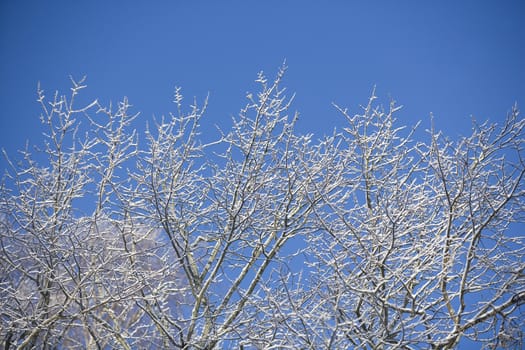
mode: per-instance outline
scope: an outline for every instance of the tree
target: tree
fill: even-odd
[[[51,101],[38,89],[46,140],[34,155],[27,148],[18,162],[6,157],[8,168],[1,186],[0,333],[5,348],[170,348],[193,349],[234,348],[406,348],[454,348],[467,338],[489,348],[522,346],[525,265],[523,228],[523,147],[524,125],[515,107],[502,125],[474,123],[472,135],[453,142],[431,128],[427,142],[414,140],[414,131],[397,126],[394,116],[399,109],[393,102],[385,112],[372,96],[362,112],[353,116],[336,105],[346,122],[346,128],[318,141],[294,133],[296,116],[288,117],[292,100],[280,86],[285,67],[271,83],[259,73],[260,93],[251,94],[229,132],[219,131],[217,141],[205,144],[199,138],[199,126],[208,102],[199,107],[196,100],[186,112],[180,88],[175,90],[176,113],[155,122],[142,135],[132,129],[135,118],[126,99],[114,109],[95,101],[79,108],[76,99],[85,81],[74,81],[70,97],[55,95]]]

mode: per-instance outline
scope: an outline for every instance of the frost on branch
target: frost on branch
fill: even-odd
[[[58,348],[169,348],[192,349],[235,348],[349,348],[386,349],[457,348],[467,339],[487,348],[516,348],[523,345],[524,255],[523,218],[523,149],[524,123],[515,107],[502,124],[473,124],[472,135],[452,141],[431,127],[426,137],[416,139],[413,128],[405,128],[394,119],[400,108],[393,102],[384,110],[374,94],[356,115],[336,105],[345,127],[318,141],[293,131],[298,116],[290,111],[293,99],[282,86],[284,66],[273,80],[260,73],[256,81],[260,92],[246,94],[248,99],[229,130],[219,130],[216,141],[205,145],[199,136],[208,100],[185,107],[181,88],[174,90],[175,113],[150,122],[142,133],[131,128],[138,120],[126,98],[115,106],[103,106],[97,101],[78,107],[77,97],[86,84],[72,80],[72,94],[47,99],[42,88],[38,90],[44,141],[20,153],[20,160],[4,155],[8,167],[0,188],[0,335],[5,349]]]

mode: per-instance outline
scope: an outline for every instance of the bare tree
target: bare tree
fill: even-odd
[[[345,129],[317,142],[294,132],[297,115],[288,116],[291,100],[280,86],[284,66],[272,82],[259,73],[260,93],[247,95],[247,103],[227,132],[219,130],[216,142],[202,144],[198,129],[208,103],[194,104],[185,112],[180,88],[175,93],[176,112],[155,122],[145,130],[143,144],[132,127],[136,115],[130,115],[128,100],[105,108],[97,101],[78,108],[75,99],[85,84],[74,81],[70,97],[55,95],[51,102],[38,90],[46,132],[44,145],[33,154],[27,148],[18,162],[6,157],[8,168],[1,187],[0,334],[6,348],[170,348],[193,349],[234,348],[453,348],[470,339],[489,348],[522,346],[524,324],[520,308],[525,300],[523,221],[523,122],[515,108],[502,125],[474,124],[472,136],[452,141],[431,128],[427,142],[415,142],[414,131],[397,126],[394,116],[398,110],[393,102],[387,112],[377,105],[374,94],[361,113],[354,116],[336,106],[346,119]]]
[[[310,276],[301,283],[285,278],[283,292],[270,294],[265,302],[274,309],[266,317],[285,320],[277,325],[286,343],[300,344],[307,348],[443,348],[453,348],[467,338],[490,348],[503,347],[520,348],[523,343],[523,316],[520,310],[524,294],[524,242],[520,229],[523,222],[523,133],[524,121],[519,119],[515,108],[499,129],[496,125],[474,125],[472,136],[453,142],[431,129],[428,143],[411,142],[412,130],[401,136],[403,129],[395,127],[394,115],[398,109],[393,103],[387,112],[375,105],[373,96],[361,113],[351,117],[345,109],[338,108],[348,121],[338,153],[339,166],[332,164],[323,170],[330,178],[337,179],[335,187],[320,186],[315,189],[322,200],[314,209],[318,233],[307,238]]]

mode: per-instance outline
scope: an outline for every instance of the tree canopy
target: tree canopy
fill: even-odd
[[[175,91],[175,113],[154,121],[142,131],[135,130],[136,117],[126,99],[114,106],[104,106],[96,100],[83,106],[76,102],[85,82],[72,80],[71,94],[46,97],[42,89],[37,90],[45,132],[42,143],[22,151],[18,159],[6,154],[7,169],[0,187],[0,336],[6,349],[58,348],[135,349],[142,348],[347,349],[452,349],[462,342],[473,342],[485,348],[520,348],[523,344],[525,287],[524,196],[524,122],[515,106],[501,123],[473,123],[471,135],[452,139],[431,127],[423,138],[413,136],[419,126],[403,127],[394,118],[399,109],[393,101],[384,108],[374,94],[356,114],[335,105],[346,126],[319,140],[295,132],[297,114],[291,114],[292,99],[281,86],[284,66],[272,81],[258,74],[259,91],[250,95],[229,130],[219,130],[216,141],[204,142],[200,136],[200,124],[205,122],[206,101],[185,108],[180,88]]]

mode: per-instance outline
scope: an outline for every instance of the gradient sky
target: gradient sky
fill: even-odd
[[[289,68],[283,84],[297,94],[293,108],[301,113],[298,128],[301,133],[312,132],[320,136],[344,125],[344,119],[331,107],[332,102],[348,107],[352,113],[359,111],[358,106],[366,103],[373,86],[384,105],[392,98],[406,107],[398,114],[399,124],[411,125],[422,119],[424,129],[430,125],[429,114],[433,113],[437,127],[446,131],[451,137],[469,133],[471,115],[480,120],[501,121],[514,103],[525,106],[525,2],[520,1],[177,1],[4,1],[0,3],[0,144],[11,155],[29,140],[32,144],[41,142],[36,88],[39,81],[49,97],[54,90],[69,93],[69,75],[78,78],[88,75],[85,98],[98,98],[105,103],[128,96],[135,112],[142,112],[137,125],[141,126],[154,115],[160,116],[176,109],[171,102],[175,86],[182,86],[188,105],[195,95],[199,101],[210,93],[208,116],[202,121],[204,133],[215,133],[214,124],[229,126],[231,118],[246,103],[245,92],[257,89],[253,82],[261,69],[272,78],[285,58]]]
[[[127,95],[136,112],[141,112],[136,125],[142,127],[153,118],[175,110],[172,99],[175,86],[182,86],[188,105],[195,95],[200,102],[210,94],[208,113],[202,122],[203,132],[214,137],[216,123],[226,129],[246,102],[246,92],[257,88],[253,82],[261,69],[271,78],[285,59],[289,68],[284,81],[290,92],[297,94],[293,108],[299,112],[298,132],[314,133],[319,137],[343,126],[345,121],[332,106],[332,102],[349,108],[351,114],[359,111],[359,105],[366,104],[373,87],[385,106],[391,97],[404,107],[398,115],[398,123],[410,126],[422,119],[422,130],[430,126],[429,115],[433,113],[436,127],[443,130],[453,138],[470,132],[471,118],[501,122],[514,103],[525,109],[525,0],[402,1],[293,1],[289,0],[243,1],[142,1],[0,0],[0,146],[12,156],[28,142],[35,144],[42,142],[36,91],[38,81],[50,97],[56,89],[69,93],[69,75],[78,78],[87,75],[88,89],[83,92],[84,100],[98,98],[104,103],[117,102]],[[0,156],[0,173],[4,172],[6,161]]]

